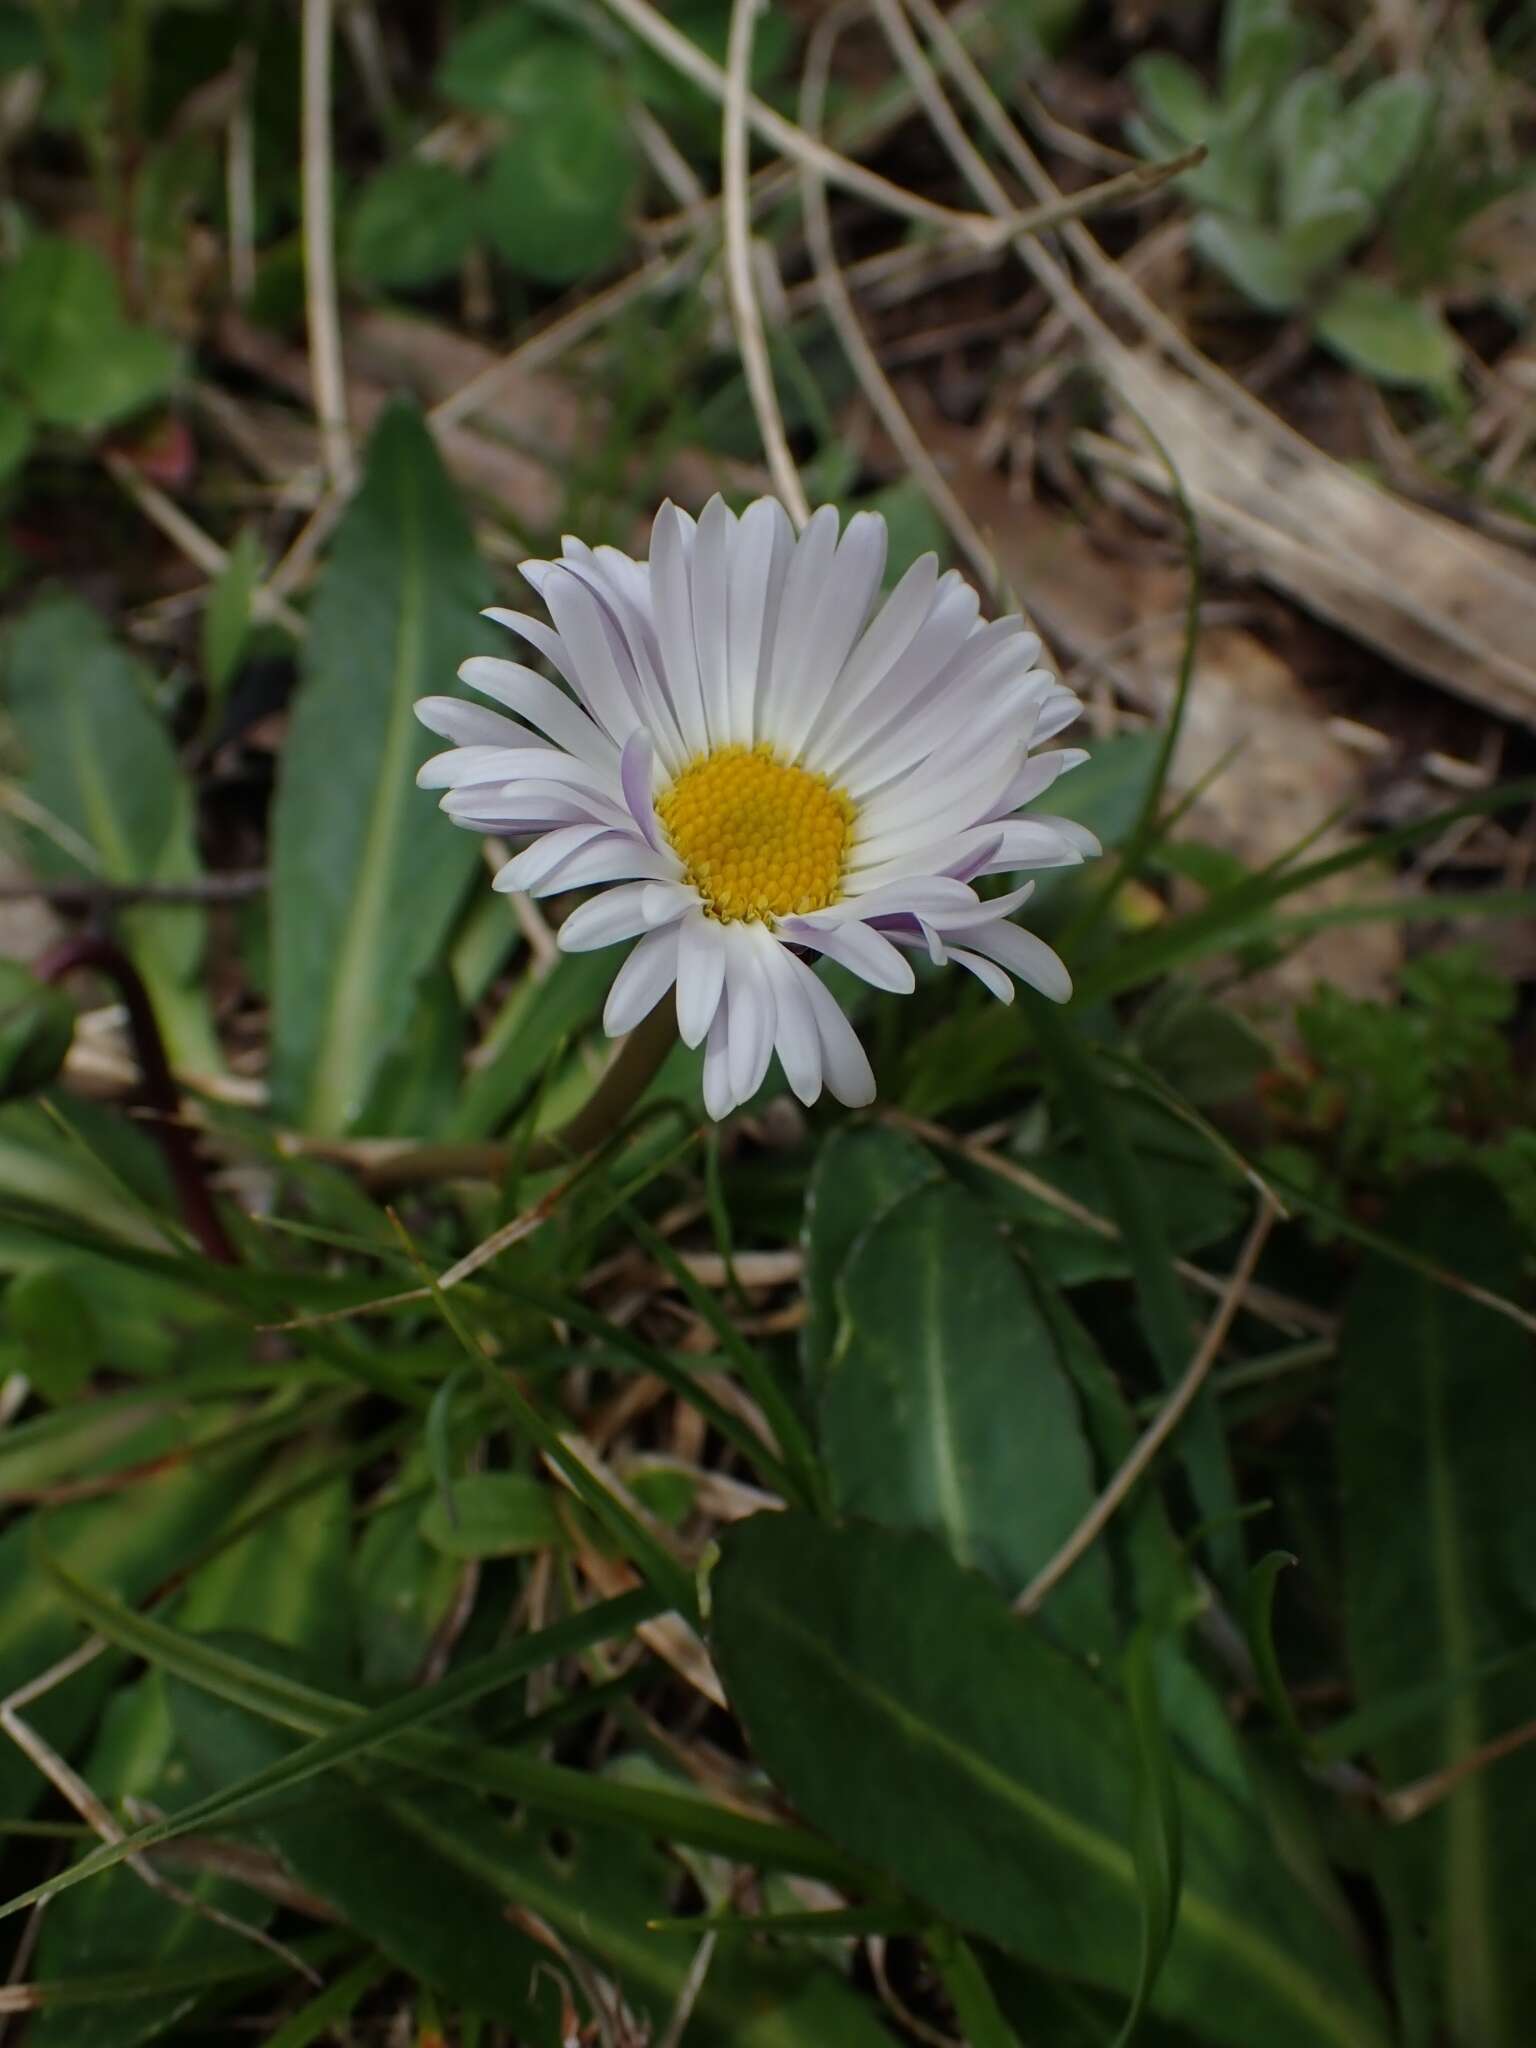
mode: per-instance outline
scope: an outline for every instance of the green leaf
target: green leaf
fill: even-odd
[[[1201,213],[1191,229],[1191,242],[1200,256],[1230,280],[1250,300],[1265,311],[1280,313],[1294,309],[1304,298],[1307,275],[1279,234],[1272,229],[1211,213]]]
[[[537,111],[541,100],[540,69],[551,46],[568,50],[578,46],[535,7],[505,4],[493,8],[461,30],[452,41],[436,72],[436,88],[446,99],[478,112],[515,116]]]
[[[27,1096],[47,1086],[57,1076],[72,1045],[75,1021],[74,1006],[61,989],[38,982],[20,962],[0,958],[0,1103]]]
[[[893,1130],[876,1125],[867,1127],[845,1126],[833,1132],[820,1147],[809,1179],[801,1236],[807,1314],[801,1337],[801,1363],[811,1388],[821,1388],[837,1333],[839,1311],[836,1288],[855,1242],[903,1197],[940,1177],[938,1165],[925,1147]]]
[[[840,1324],[821,1402],[821,1448],[839,1506],[896,1528],[921,1528],[940,1535],[958,1562],[984,1569],[1008,1593],[1018,1593],[1053,1555],[1089,1509],[1096,1495],[1090,1458],[1072,1388],[1059,1369],[1048,1326],[988,1212],[961,1188],[943,1184],[920,1189],[892,1207],[862,1235],[842,1271]],[[1116,1641],[1107,1558],[1095,1548],[1050,1597],[1048,1616],[1065,1641],[1105,1653]]]
[[[1159,1631],[1151,1621],[1143,1623],[1132,1639],[1124,1661],[1124,1681],[1134,1740],[1136,1784],[1133,1854],[1141,1908],[1141,1942],[1136,1982],[1117,2048],[1129,2048],[1148,2009],[1177,1927],[1183,1876],[1182,1823],[1174,1761],[1165,1725],[1158,1672]]]
[[[217,1471],[182,1468],[109,1497],[56,1510],[46,1518],[46,1541],[73,1573],[110,1585],[127,1600],[141,1599],[174,1570],[223,1519],[230,1505],[231,1474],[227,1466]],[[0,1537],[0,1603],[6,1618],[0,1646],[0,1697],[41,1674],[79,1644],[79,1630],[33,1561],[34,1518],[21,1518]],[[113,1659],[103,1657],[28,1707],[27,1720],[66,1754],[90,1726],[117,1672]],[[0,1816],[24,1815],[48,1790],[46,1781],[13,1743],[0,1748]]]
[[[148,703],[149,679],[137,661],[115,643],[94,611],[70,595],[45,596],[22,618],[11,639],[6,667],[8,701],[28,759],[27,792],[63,829],[55,835],[29,834],[29,856],[44,876],[70,880],[94,877],[121,884],[195,882],[201,873],[194,842],[191,794],[164,728]],[[149,989],[173,1062],[195,1072],[214,1072],[221,1064],[199,975],[206,930],[203,912],[192,906],[142,905],[123,912],[118,927]]]
[[[483,229],[498,251],[519,272],[546,284],[569,284],[611,264],[622,251],[627,233],[626,214],[635,172],[634,153],[619,85],[597,52],[584,44],[551,43],[540,47],[531,109],[492,160],[484,192]]]
[[[260,1835],[305,1888],[319,1895],[401,1966],[460,2004],[512,2027],[535,2048],[558,2048],[560,1995],[548,1972],[537,1968],[543,1952],[527,1934],[510,1925],[500,1903],[453,1852],[482,1825],[497,1826],[463,1795],[437,1794],[430,1807],[333,1780],[324,1799],[287,1802],[258,1823]],[[279,1765],[294,1751],[294,1739],[248,1712],[213,1698],[180,1678],[170,1680],[169,1695],[180,1742],[204,1791],[211,1793]],[[297,1660],[256,1639],[218,1638],[281,1674],[297,1668]]]
[[[457,1562],[429,1546],[420,1536],[421,1500],[419,1486],[426,1469],[419,1451],[404,1462],[397,1484],[398,1495],[370,1516],[354,1555],[352,1600],[357,1616],[361,1681],[369,1694],[406,1687],[420,1670],[458,1594],[463,1574]]]
[[[473,835],[451,828],[412,779],[434,744],[412,716],[417,697],[445,687],[463,656],[486,643],[474,620],[490,593],[464,512],[419,415],[402,403],[384,413],[370,443],[363,485],[340,527],[313,609],[295,717],[283,756],[273,829],[274,1094],[277,1114],[314,1133],[340,1134],[356,1123],[385,1055],[410,1024],[418,985],[446,942],[457,903],[478,859]]]
[[[959,1568],[933,1539],[854,1524],[837,1530],[794,1512],[758,1515],[728,1531],[714,1581],[714,1646],[718,1664],[755,1754],[803,1816],[956,1924],[1051,1972],[1129,1994],[1138,1974],[1141,1914],[1130,1836],[1135,1780],[1127,1713],[1081,1666],[1016,1617],[990,1583]],[[1152,2005],[1226,2048],[1384,2048],[1385,2025],[1373,1992],[1345,1944],[1281,1868],[1257,1822],[1200,1773],[1176,1769],[1185,1848],[1180,1921]]]
[[[1280,181],[1280,220],[1286,225],[1343,183],[1342,168],[1335,145],[1342,109],[1342,89],[1333,71],[1319,67],[1299,74],[1280,97],[1272,117],[1271,130],[1279,159]]]
[[[156,332],[128,324],[122,319],[116,285],[105,258],[87,243],[46,236],[35,238],[0,281],[0,355],[39,416],[51,425],[97,430],[166,395],[178,373],[181,358],[173,344]]]
[[[1536,1364],[1530,1339],[1514,1323],[1445,1286],[1375,1254],[1366,1260],[1343,1326],[1338,1363],[1348,1632],[1359,1705],[1365,1712],[1455,1673],[1469,1681],[1440,1699],[1432,1712],[1377,1738],[1374,1762],[1388,1786],[1410,1782],[1469,1757],[1479,1746],[1536,1718],[1536,1673],[1527,1665],[1474,1675],[1482,1661],[1529,1644],[1535,1592],[1529,1449],[1536,1436]],[[1530,1845],[1536,1826],[1536,1750],[1528,1748],[1473,1775],[1423,1818],[1394,1831],[1389,1846],[1431,1931],[1444,1986],[1450,2037],[1461,2048],[1523,2040],[1536,1991],[1536,1953],[1530,1942]],[[1403,1193],[1384,1225],[1388,1236],[1472,1284],[1506,1296],[1519,1293],[1526,1245],[1493,1187],[1471,1172],[1446,1172]]]
[[[6,1327],[23,1348],[25,1371],[37,1392],[52,1403],[68,1399],[83,1387],[102,1358],[101,1336],[78,1270],[63,1262],[33,1268],[19,1275],[5,1292],[4,1309]]]
[[[1195,1348],[1193,1321],[1174,1265],[1165,1220],[1139,1158],[1127,1138],[1124,1119],[1107,1098],[1101,1079],[1075,1026],[1039,998],[1031,1003],[1033,1026],[1043,1054],[1101,1172],[1113,1220],[1118,1224],[1135,1278],[1140,1321],[1164,1381],[1171,1389],[1183,1373]],[[1242,1540],[1235,1523],[1237,1499],[1216,1403],[1207,1391],[1198,1396],[1181,1426],[1182,1451],[1195,1501],[1210,1530],[1211,1551],[1225,1579],[1236,1579],[1242,1563]]]
[[[203,618],[201,651],[205,680],[212,699],[221,700],[243,654],[251,626],[253,595],[263,579],[264,551],[255,528],[244,527],[237,536],[224,566],[210,588]]]
[[[462,1559],[520,1555],[564,1543],[564,1533],[548,1487],[532,1477],[511,1473],[479,1473],[460,1478],[453,1484],[450,1497],[434,1496],[420,1517],[420,1536],[446,1556]]]
[[[1218,111],[1198,73],[1185,60],[1165,52],[1151,52],[1138,57],[1130,67],[1131,82],[1148,120],[1161,132],[1161,148],[1149,153],[1166,154],[1169,141],[1187,147],[1207,140],[1218,119]]]
[[[1221,41],[1224,95],[1229,102],[1251,101],[1262,107],[1279,91],[1294,70],[1301,45],[1301,32],[1289,0],[1228,0],[1223,12]]]
[[[0,392],[0,485],[12,476],[25,462],[33,444],[34,432],[30,415],[24,407],[12,398]]]
[[[1286,253],[1300,273],[1310,277],[1335,265],[1370,229],[1374,210],[1363,194],[1352,191],[1336,191],[1312,204],[1288,225],[1281,238]]]
[[[1459,341],[1436,310],[1404,296],[1373,278],[1356,275],[1343,279],[1317,313],[1316,330],[1319,340],[1349,365],[1385,385],[1448,386],[1457,375],[1462,354]]]
[[[336,1482],[270,1517],[195,1573],[181,1606],[182,1620],[204,1628],[240,1623],[280,1641],[317,1649],[345,1643],[334,1591],[349,1536],[349,1504],[344,1484]],[[41,1977],[98,1976],[139,1966],[165,1970],[196,1964],[235,1964],[250,1957],[250,1943],[148,1888],[134,1873],[119,1868],[61,1898],[45,1919],[34,1970]],[[194,1796],[183,1761],[176,1754],[165,1685],[154,1672],[112,1700],[84,1769],[85,1780],[114,1809],[133,1797],[175,1814]],[[37,2048],[128,2048],[157,2037],[196,2001],[191,1988],[123,2005],[110,2001],[46,2013],[31,2025]],[[200,1900],[262,1927],[276,1911],[271,1901],[226,1879],[193,1871],[175,1875]],[[275,1473],[264,1484],[273,1493]]]
[[[474,194],[463,176],[446,164],[404,158],[380,171],[364,188],[351,221],[347,255],[352,273],[365,284],[406,288],[429,285],[457,271],[475,239],[478,225]]]
[[[1338,143],[1351,181],[1379,209],[1414,164],[1427,142],[1435,92],[1426,77],[1404,73],[1376,81],[1355,99],[1344,114]]]
[[[1249,1647],[1265,1702],[1280,1728],[1297,1748],[1304,1751],[1309,1747],[1285,1683],[1274,1639],[1273,1614],[1276,1587],[1281,1574],[1299,1561],[1293,1554],[1279,1550],[1268,1553],[1253,1569],[1247,1581],[1244,1616]]]

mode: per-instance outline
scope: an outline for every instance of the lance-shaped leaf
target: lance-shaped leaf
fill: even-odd
[[[1138,1978],[1142,1913],[1131,1842],[1136,1792],[1130,1718],[1123,1703],[1036,1628],[1020,1622],[988,1581],[959,1567],[933,1538],[853,1524],[839,1530],[795,1512],[757,1515],[727,1533],[713,1585],[715,1654],[755,1753],[805,1818],[959,1926],[1048,1971],[1129,1995]],[[1284,1869],[1260,1823],[1197,1770],[1174,1766],[1183,1837],[1183,1884],[1177,1923],[1151,2006],[1225,2048],[1382,2048],[1385,2023],[1367,1979],[1338,1934]]]
[[[415,699],[450,688],[459,661],[489,643],[475,616],[490,596],[464,512],[419,415],[402,404],[385,413],[370,442],[363,486],[343,521],[315,601],[293,727],[285,747],[273,829],[274,1092],[279,1114],[313,1132],[335,1134],[355,1126],[385,1056],[411,1024],[419,981],[438,956],[478,853],[472,836],[448,827],[413,777],[435,744],[413,717]]]
[[[1490,1662],[1532,1641],[1536,1591],[1531,1445],[1536,1441],[1536,1358],[1529,1338],[1507,1318],[1397,1261],[1368,1258],[1348,1311],[1340,1349],[1340,1448],[1344,1489],[1348,1629],[1360,1707],[1370,1713],[1437,1680],[1465,1680],[1433,1699],[1429,1711],[1383,1730],[1372,1758],[1388,1785],[1401,1786],[1468,1758],[1487,1742],[1536,1719],[1536,1670]],[[1533,1895],[1529,1846],[1536,1831],[1536,1748],[1528,1748],[1471,1775],[1438,1806],[1394,1832],[1390,1845],[1422,1919],[1428,1922],[1445,1984],[1450,2039],[1459,2048],[1523,2041],[1536,1997],[1536,1955],[1529,1938]],[[1462,1279],[1504,1296],[1519,1290],[1522,1238],[1492,1185],[1461,1171],[1433,1176],[1406,1192],[1388,1219],[1385,1234]]]

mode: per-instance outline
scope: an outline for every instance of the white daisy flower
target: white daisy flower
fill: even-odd
[[[823,506],[798,537],[778,502],[762,498],[738,518],[717,496],[696,521],[669,502],[654,519],[649,563],[567,537],[560,560],[521,565],[552,621],[491,609],[563,677],[567,690],[516,661],[475,656],[460,677],[515,716],[441,696],[420,702],[421,721],[456,744],[419,772],[454,821],[474,831],[530,841],[495,877],[496,888],[536,895],[595,889],[558,929],[560,947],[572,952],[638,940],[614,980],[603,1017],[610,1035],[627,1034],[675,987],[679,1035],[704,1051],[704,1102],[717,1119],[754,1096],[776,1051],[789,1084],[807,1105],[826,1087],[849,1106],[873,1099],[873,1076],[853,1029],[806,958],[822,954],[884,991],[912,991],[911,951],[960,965],[1009,1002],[1015,975],[1058,1002],[1070,995],[1069,975],[1050,947],[1011,921],[1035,885],[983,900],[973,885],[982,876],[1074,864],[1100,849],[1092,834],[1066,818],[1019,813],[1086,754],[1070,749],[1031,754],[1078,716],[1080,701],[1035,664],[1040,644],[1017,616],[982,624],[975,591],[926,555],[879,601],[888,541],[883,518],[861,511],[840,534],[837,510]]]

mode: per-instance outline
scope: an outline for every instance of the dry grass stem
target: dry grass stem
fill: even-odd
[[[1261,1198],[1237,1264],[1188,1368],[1156,1418],[1130,1452],[1083,1520],[1015,1601],[1015,1613],[1031,1616],[1094,1544],[1189,1409],[1217,1357],[1239,1308],[1279,1211],[1267,1195]]]
[[[332,0],[302,0],[302,154],[303,238],[307,320],[314,408],[318,420],[327,475],[335,488],[349,493],[356,474],[349,429],[335,258],[331,106],[332,44]]]
[[[753,245],[747,201],[748,146],[746,112],[755,21],[762,0],[733,0],[722,124],[722,160],[724,255],[729,304],[738,347],[774,488],[798,528],[809,521],[810,509],[788,441],[776,392],[763,320],[753,275]]]
[[[806,233],[820,299],[861,387],[904,462],[952,534],[985,590],[995,590],[1000,579],[992,552],[924,444],[867,339],[837,258],[824,181],[816,167],[803,163],[800,174]],[[801,123],[812,136],[819,132],[832,51],[846,15],[838,9],[821,20],[811,38],[802,78]]]

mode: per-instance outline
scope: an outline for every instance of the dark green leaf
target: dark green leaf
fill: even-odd
[[[843,1269],[839,1334],[826,1374],[821,1410],[822,1449],[838,1505],[896,1528],[926,1528],[941,1536],[958,1562],[987,1571],[1009,1593],[1018,1593],[1067,1538],[1093,1503],[1095,1484],[1077,1405],[1031,1291],[986,1210],[961,1188],[942,1184],[920,1189],[892,1207],[862,1235]],[[1116,1640],[1107,1559],[1095,1548],[1050,1597],[1049,1620],[1074,1646],[1106,1653]]]
[[[1149,2007],[1177,1927],[1183,1878],[1182,1824],[1174,1760],[1165,1725],[1157,1661],[1161,1626],[1145,1621],[1133,1637],[1124,1661],[1124,1682],[1133,1735],[1136,1786],[1133,1852],[1141,1910],[1141,1947],[1132,2001],[1120,2038],[1119,2048],[1129,2048]]]
[[[808,1381],[814,1389],[822,1385],[837,1331],[839,1313],[835,1289],[857,1239],[905,1195],[941,1176],[932,1155],[919,1143],[887,1128],[844,1127],[833,1132],[820,1147],[809,1181],[801,1236],[807,1316],[801,1339],[801,1360]]]
[[[1206,141],[1217,120],[1217,110],[1199,74],[1183,59],[1165,52],[1151,52],[1138,57],[1130,68],[1130,78],[1146,116],[1160,132],[1161,149],[1149,153],[1165,153],[1170,143],[1187,146]]]
[[[165,395],[179,371],[179,352],[162,335],[124,322],[111,270],[99,252],[83,241],[41,236],[32,241],[0,282],[0,355],[41,418],[51,424],[94,431]]]
[[[1429,1714],[1378,1736],[1374,1761],[1389,1787],[1409,1782],[1465,1759],[1486,1742],[1536,1719],[1536,1674],[1528,1664],[1471,1678],[1480,1661],[1530,1644],[1536,1595],[1529,1452],[1536,1435],[1536,1374],[1530,1339],[1510,1320],[1432,1280],[1373,1254],[1361,1273],[1340,1340],[1340,1453],[1343,1473],[1349,1639],[1359,1702],[1366,1713],[1438,1676],[1467,1678]],[[1536,1991],[1536,1953],[1528,1939],[1530,1844],[1536,1828],[1536,1750],[1528,1748],[1475,1774],[1424,1818],[1394,1832],[1393,1847],[1435,1941],[1451,2034],[1459,2048],[1523,2040]],[[1526,1247],[1492,1186],[1471,1174],[1449,1171],[1407,1190],[1387,1217],[1386,1234],[1468,1282],[1504,1296],[1518,1292]]]
[[[0,1102],[29,1095],[48,1085],[58,1074],[73,1042],[75,1009],[63,990],[40,983],[18,962],[5,959],[0,960]]]
[[[341,525],[312,613],[297,710],[283,759],[273,830],[274,1093],[279,1114],[311,1131],[336,1134],[356,1123],[384,1057],[410,1023],[417,985],[446,940],[456,904],[478,860],[475,841],[440,817],[412,777],[433,746],[411,712],[418,696],[447,687],[460,660],[483,642],[474,619],[490,595],[462,507],[418,414],[402,404],[385,413],[370,443],[364,483]]]
[[[635,171],[633,148],[619,86],[595,50],[581,44],[551,43],[540,48],[536,103],[491,162],[484,197],[483,228],[502,256],[519,272],[548,284],[571,283],[609,265],[621,252],[626,234],[626,214]]]
[[[478,231],[474,194],[464,178],[448,165],[405,158],[380,171],[365,187],[352,218],[348,249],[351,270],[363,283],[402,288],[429,285],[457,271]]]
[[[459,1478],[452,1487],[451,1503],[441,1495],[434,1496],[421,1515],[419,1527],[422,1538],[440,1553],[460,1559],[518,1555],[561,1544],[565,1538],[548,1486],[533,1478],[513,1473],[478,1473]]]
[[[759,1515],[727,1532],[714,1582],[714,1642],[718,1663],[756,1754],[800,1812],[850,1850],[882,1868],[951,1922],[1051,1971],[1129,1994],[1136,1980],[1140,1945],[1137,1881],[1129,1842],[1134,1794],[1129,1722],[1123,1707],[1072,1659],[1018,1619],[988,1582],[959,1568],[933,1539],[854,1524],[837,1530],[795,1513]],[[1152,2004],[1225,2048],[1383,2048],[1387,2034],[1374,1994],[1345,1944],[1286,1875],[1255,1820],[1199,1774],[1177,1770],[1184,1839],[1184,1883],[1179,1922]]]
[[[44,1398],[56,1402],[70,1398],[85,1384],[101,1359],[101,1338],[80,1271],[64,1262],[30,1268],[13,1280],[4,1297],[5,1327],[22,1347],[28,1379]]]
[[[0,484],[7,479],[24,464],[33,443],[33,428],[31,418],[25,407],[9,396],[0,392]]]
[[[61,595],[41,599],[18,624],[7,654],[8,699],[29,763],[27,791],[63,829],[54,838],[39,832],[29,838],[30,857],[46,876],[74,880],[95,875],[114,883],[188,883],[201,873],[193,839],[191,798],[166,732],[147,701],[148,681],[139,664],[114,642],[95,613],[75,597]],[[211,1072],[220,1064],[204,995],[196,984],[206,930],[202,911],[187,906],[143,905],[123,913],[119,927],[150,990],[174,1062],[193,1072]]]
[[[244,527],[236,537],[223,569],[210,587],[203,618],[202,655],[205,681],[212,698],[221,699],[241,659],[250,632],[252,599],[264,572],[264,556],[261,542],[254,528]]]

